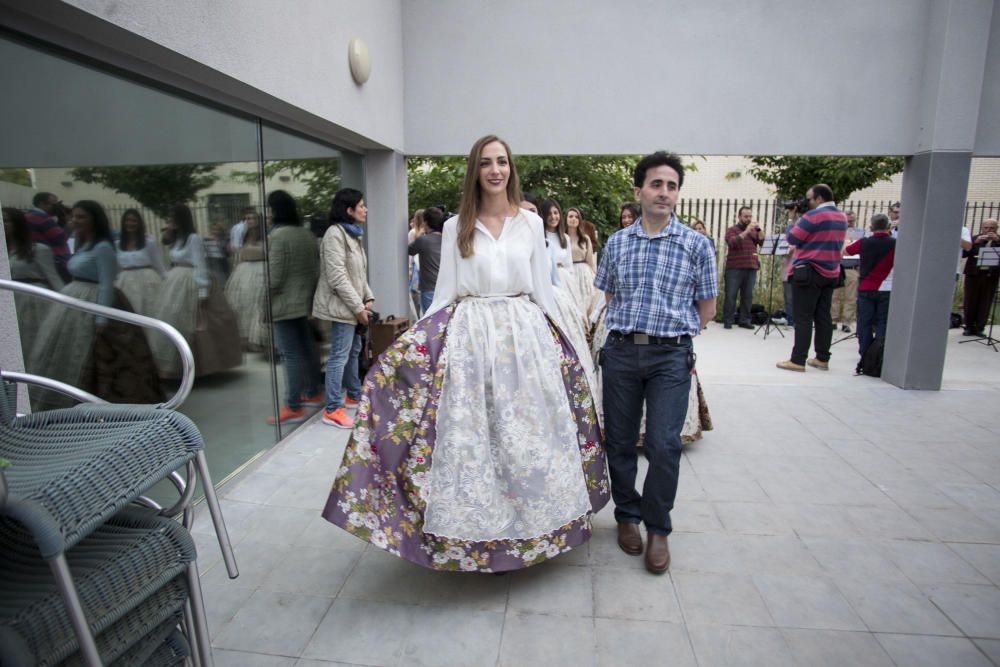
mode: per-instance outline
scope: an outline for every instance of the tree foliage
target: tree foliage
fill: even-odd
[[[317,158],[315,159],[277,160],[265,162],[263,169],[264,177],[270,179],[283,175],[290,175],[290,180],[300,182],[306,186],[306,193],[296,197],[299,213],[304,216],[317,212],[328,213],[334,194],[340,189],[342,181],[340,158]],[[260,185],[259,171],[233,171],[231,177],[242,182]]]
[[[886,179],[902,171],[904,162],[902,157],[875,156],[855,157],[823,156],[758,156],[749,158],[754,165],[749,171],[755,178],[774,187],[778,198],[785,200],[802,198],[809,187],[821,183],[829,185],[838,201],[846,201],[853,193]]]
[[[604,238],[616,229],[621,203],[634,200],[630,177],[638,157],[620,156],[520,156],[515,159],[523,191],[541,198],[555,198],[564,210],[573,206],[580,208],[586,217],[599,227]],[[408,160],[409,201],[412,209],[444,204],[452,211],[457,211],[466,167],[466,157],[422,158],[418,157]]]
[[[174,204],[191,202],[201,190],[209,187],[220,179],[213,165],[203,164],[180,164],[174,165],[107,167],[83,167],[73,169],[71,173],[74,179],[87,183],[95,183],[130,197],[143,206],[152,210],[161,217],[166,217]]]

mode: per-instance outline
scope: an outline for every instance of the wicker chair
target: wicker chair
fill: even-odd
[[[185,341],[174,329],[156,320],[92,304],[29,285],[0,280],[0,289],[25,292],[78,309],[162,331],[177,344],[185,370],[179,390],[165,405],[153,406],[92,404],[26,416],[15,415],[16,392],[10,380],[43,386],[85,402],[102,403],[100,399],[63,383],[23,373],[0,372],[0,455],[14,465],[0,476],[5,502],[0,502],[0,524],[21,526],[54,576],[54,585],[65,607],[65,618],[76,637],[77,660],[88,665],[101,665],[101,654],[109,662],[127,658],[137,641],[150,656],[157,655],[169,664],[170,656],[182,654],[183,643],[176,641],[160,650],[180,618],[155,618],[136,628],[127,623],[141,617],[141,603],[108,627],[110,616],[88,606],[86,582],[75,582],[74,577],[89,576],[74,564],[74,554],[109,529],[115,516],[161,480],[172,479],[181,491],[181,500],[162,514],[170,517],[184,510],[188,528],[192,515],[187,505],[195,489],[193,474],[196,466],[229,575],[235,579],[238,571],[205,458],[201,436],[191,421],[173,410],[185,399],[193,382],[193,357]],[[208,667],[212,661],[200,584],[192,546],[191,558],[171,581],[183,587],[188,610],[187,630],[197,649],[193,657],[197,665]],[[5,626],[19,606],[9,597],[0,608]],[[175,471],[183,466],[189,470],[187,484]],[[158,641],[150,638],[153,627],[161,633]],[[16,529],[7,527],[7,536],[15,536]],[[133,592],[129,600],[139,600],[140,592]],[[156,593],[161,596],[169,586],[165,584]],[[132,639],[115,638],[113,631]]]
[[[68,565],[74,576],[77,592],[102,658],[107,663],[144,664],[144,659],[159,650],[180,620],[189,594],[185,578],[197,555],[190,534],[177,522],[152,511],[128,507],[78,542],[67,554]],[[51,577],[32,534],[15,521],[0,520],[0,540],[6,556],[0,564],[0,579],[6,583],[0,591],[0,664],[12,667],[84,664],[75,632],[55,581]]]

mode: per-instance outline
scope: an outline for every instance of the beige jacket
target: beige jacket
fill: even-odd
[[[359,239],[352,237],[338,224],[333,224],[327,230],[320,245],[320,275],[313,302],[313,317],[323,320],[353,324],[357,322],[355,315],[365,309],[364,302],[375,298],[367,281],[367,259]]]

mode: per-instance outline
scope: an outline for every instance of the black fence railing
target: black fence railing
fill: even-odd
[[[754,221],[760,224],[767,234],[781,233],[787,225],[787,215],[782,201],[770,199],[724,199],[700,198],[686,200],[682,199],[677,208],[678,215],[689,222],[697,219],[704,223],[720,252],[720,264],[724,258],[724,238],[726,230],[735,224],[738,211],[743,205],[751,208]],[[1000,202],[968,201],[965,206],[963,224],[975,234],[985,220],[1000,217]],[[855,211],[858,226],[866,226],[874,214],[887,212],[889,207],[896,200],[850,200],[839,204],[841,209]],[[901,213],[901,220],[905,226],[905,207]]]

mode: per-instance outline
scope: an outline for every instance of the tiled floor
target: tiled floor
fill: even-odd
[[[872,378],[853,377],[854,340],[836,345],[830,372],[787,373],[774,368],[774,361],[788,356],[790,339],[712,327],[698,342],[700,372],[716,429],[685,452],[671,541],[672,572],[655,578],[616,547],[610,508],[596,517],[597,531],[590,543],[547,564],[505,576],[448,574],[426,571],[370,547],[319,517],[348,434],[317,422],[304,426],[222,489],[224,507],[242,573],[238,580],[227,580],[205,518],[196,525],[217,666],[442,665],[949,665],[1000,665],[1000,355],[979,344],[958,345],[957,331],[950,334],[944,391],[907,393]]]

